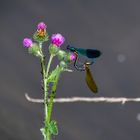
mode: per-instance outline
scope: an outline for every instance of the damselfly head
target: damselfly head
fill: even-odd
[[[75,52],[76,51],[74,47],[70,45],[68,45],[67,48],[69,50],[72,52]]]

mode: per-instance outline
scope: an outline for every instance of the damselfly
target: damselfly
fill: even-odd
[[[79,71],[85,71],[86,73],[85,79],[88,86],[92,92],[97,93],[98,91],[97,85],[96,84],[94,80],[90,70],[89,65],[92,65],[94,63],[94,59],[100,56],[101,54],[102,53],[98,50],[94,49],[88,49],[76,48],[72,46],[68,45],[67,48],[69,50],[74,53],[75,53],[76,57],[76,59],[74,63],[74,67]],[[89,61],[85,60],[87,61],[82,64],[83,65],[78,65],[78,61],[79,55],[81,55],[85,56],[91,60]]]

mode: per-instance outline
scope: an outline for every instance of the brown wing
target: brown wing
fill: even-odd
[[[97,85],[96,84],[93,78],[89,68],[89,65],[85,64],[86,75],[85,79],[88,86],[92,92],[97,93],[98,91]]]

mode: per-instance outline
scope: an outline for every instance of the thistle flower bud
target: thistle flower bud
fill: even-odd
[[[60,48],[58,47],[54,44],[50,44],[49,49],[49,53],[55,56],[56,54],[57,56],[57,52],[58,53]]]
[[[68,54],[64,57],[64,61],[67,63],[69,63],[75,60],[76,59],[76,55],[73,53],[66,53]]]
[[[71,53],[70,56],[70,60],[73,61],[76,59],[76,55],[73,53]]]
[[[66,63],[70,63],[70,62],[75,60],[76,59],[76,55],[73,53],[66,53],[65,51],[61,50],[59,50],[57,54],[59,60],[61,61],[65,61]]]
[[[60,61],[64,60],[67,55],[67,53],[65,51],[61,50],[59,50],[57,54],[58,58]]]
[[[23,41],[23,45],[25,48],[29,48],[32,47],[33,43],[31,39],[29,38],[25,38]]]
[[[59,47],[64,43],[65,39],[61,34],[57,33],[58,34],[53,34],[51,38],[52,42],[52,44],[57,45],[55,46]]]
[[[38,45],[39,44],[33,43],[32,47],[28,48],[28,52],[33,55],[39,57],[43,56],[42,55],[40,51],[40,49]]]
[[[40,22],[37,26],[37,29],[33,36],[34,40],[40,43],[42,43],[46,41],[48,41],[48,33],[46,31],[47,26],[44,22]]]
[[[37,29],[39,30],[42,29],[40,30],[44,30],[48,27],[47,26],[44,22],[40,22],[37,26]]]

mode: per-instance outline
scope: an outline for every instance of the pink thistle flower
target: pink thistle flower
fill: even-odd
[[[28,48],[32,47],[33,43],[31,39],[29,38],[25,38],[23,41],[23,46],[27,48]]]
[[[76,59],[76,55],[73,53],[71,53],[70,56],[70,60],[73,61]]]
[[[61,34],[57,33],[58,34],[53,34],[51,38],[52,42],[52,44],[57,45],[55,46],[59,47],[64,43],[65,39]]]
[[[37,29],[40,30],[45,30],[47,27],[45,23],[44,22],[40,22],[37,26]]]

